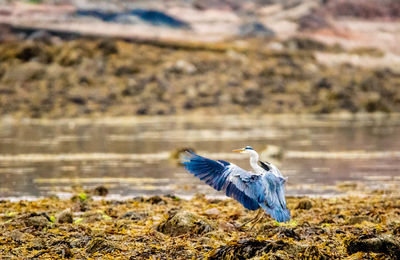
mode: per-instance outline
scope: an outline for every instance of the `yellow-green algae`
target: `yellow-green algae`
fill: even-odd
[[[37,257],[45,259],[67,258],[86,259],[236,259],[252,258],[257,259],[342,259],[346,257],[353,259],[384,259],[400,257],[400,246],[398,236],[400,232],[400,197],[396,195],[374,194],[362,197],[302,198],[288,197],[288,206],[291,211],[292,219],[289,223],[278,223],[267,216],[251,230],[249,225],[240,229],[240,224],[253,217],[255,213],[244,209],[241,205],[232,200],[208,199],[201,195],[196,196],[191,200],[179,199],[174,196],[144,198],[140,197],[124,201],[100,200],[92,200],[89,195],[86,199],[63,200],[54,197],[32,201],[22,201],[16,202],[0,201],[0,256],[7,258],[32,258]],[[58,218],[61,212],[71,212],[74,218],[61,224]]]

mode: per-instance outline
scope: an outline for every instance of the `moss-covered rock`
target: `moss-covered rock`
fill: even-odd
[[[202,218],[196,214],[186,211],[178,211],[167,219],[166,221],[162,223],[158,226],[158,230],[163,233],[173,236],[178,236],[184,234],[201,234],[209,232],[215,228],[208,221]]]

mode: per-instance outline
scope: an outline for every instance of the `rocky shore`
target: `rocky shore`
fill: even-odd
[[[280,224],[267,217],[251,229],[251,224],[241,228],[241,224],[253,217],[255,213],[246,210],[233,200],[208,199],[199,194],[189,201],[170,195],[161,197],[157,196],[148,198],[139,197],[124,201],[102,200],[94,200],[84,192],[69,200],[63,200],[55,197],[42,199],[35,201],[0,201],[0,254],[4,259],[21,258],[33,258],[116,259],[206,259],[342,259],[346,257],[353,259],[400,259],[400,196],[392,194],[374,194],[362,197],[304,198],[288,197],[288,205],[292,215],[292,222]]]
[[[282,42],[268,42],[260,41],[248,42],[244,47],[231,43],[207,44],[184,44],[155,42],[151,44],[134,43],[120,40],[83,38],[72,40],[64,40],[44,34],[24,41],[5,41],[0,46],[0,116],[42,118],[157,115],[202,113],[213,114],[316,113],[347,112],[400,112],[400,73],[393,68],[381,66],[374,68],[355,66],[349,63],[327,65],[319,59],[321,53],[336,55],[357,55],[361,57],[379,57],[383,55],[379,50],[367,49],[356,49],[346,51],[337,46],[326,45],[306,38],[292,38]]]

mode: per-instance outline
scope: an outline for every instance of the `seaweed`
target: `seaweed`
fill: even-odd
[[[255,214],[246,210],[233,200],[208,199],[204,196],[199,195],[187,200],[173,196],[158,196],[163,203],[152,203],[155,199],[141,197],[122,201],[96,200],[86,198],[87,209],[84,213],[76,206],[81,203],[80,199],[70,200],[55,198],[46,198],[34,201],[1,201],[0,206],[0,253],[3,258],[42,258],[46,259],[63,258],[103,258],[146,259],[150,258],[165,259],[186,259],[190,258],[211,259],[246,259],[250,258],[283,259],[342,259],[350,256],[354,258],[399,258],[400,246],[398,236],[400,214],[397,195],[371,194],[366,197],[298,198],[288,197],[288,205],[293,219],[287,223],[277,223],[267,215],[251,229],[250,225],[243,228],[239,227]],[[312,207],[307,210],[297,206],[305,201],[312,201]]]

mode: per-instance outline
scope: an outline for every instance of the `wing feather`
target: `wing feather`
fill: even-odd
[[[239,202],[245,207],[250,210],[257,210],[260,206],[256,193],[253,191],[254,187],[254,178],[252,174],[231,163],[220,160],[216,161],[200,156],[192,152],[189,152],[183,163],[188,171],[205,182],[218,191],[224,190],[227,196],[233,198]]]
[[[279,222],[286,222],[290,220],[290,212],[287,208],[284,193],[284,187],[285,179],[279,176],[277,176],[272,173],[265,173],[264,178],[265,182],[268,183],[265,193],[266,193],[266,199],[264,203],[260,205],[265,210],[275,219]]]

